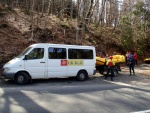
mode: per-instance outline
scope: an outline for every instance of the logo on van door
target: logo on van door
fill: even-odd
[[[68,63],[67,60],[61,60],[61,66],[67,66]]]
[[[83,66],[84,64],[84,60],[68,60],[68,66]]]
[[[84,64],[84,60],[61,60],[61,66],[83,66]]]

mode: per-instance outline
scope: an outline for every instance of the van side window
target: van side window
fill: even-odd
[[[44,48],[34,48],[28,55],[28,60],[33,59],[42,59],[44,56]]]
[[[68,55],[69,59],[93,59],[93,50],[89,49],[75,49],[72,48],[68,49]]]
[[[66,59],[66,48],[59,48],[49,47],[48,51],[49,53],[49,59]]]

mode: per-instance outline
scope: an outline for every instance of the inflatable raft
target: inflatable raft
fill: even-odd
[[[96,65],[104,65],[106,61],[106,58],[104,58],[96,57]]]
[[[113,55],[113,59],[112,60],[116,63],[124,63],[125,61],[125,56],[123,55]]]
[[[145,60],[144,58],[144,62],[147,64],[150,64],[150,58],[146,58]]]
[[[116,63],[124,63],[125,61],[125,56],[123,55],[113,55],[113,59],[112,60]],[[96,65],[105,65],[105,64],[109,58],[104,58],[96,57]]]

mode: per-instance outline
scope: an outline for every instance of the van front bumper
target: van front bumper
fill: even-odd
[[[2,72],[2,76],[3,75],[5,79],[14,79],[14,77],[15,73],[6,72]]]

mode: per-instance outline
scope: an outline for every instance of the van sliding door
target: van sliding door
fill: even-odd
[[[48,69],[48,78],[55,77],[61,77],[66,76],[67,72],[67,55],[66,48],[56,47],[49,47],[48,50],[48,56],[49,54],[47,63],[48,67],[47,67]]]

